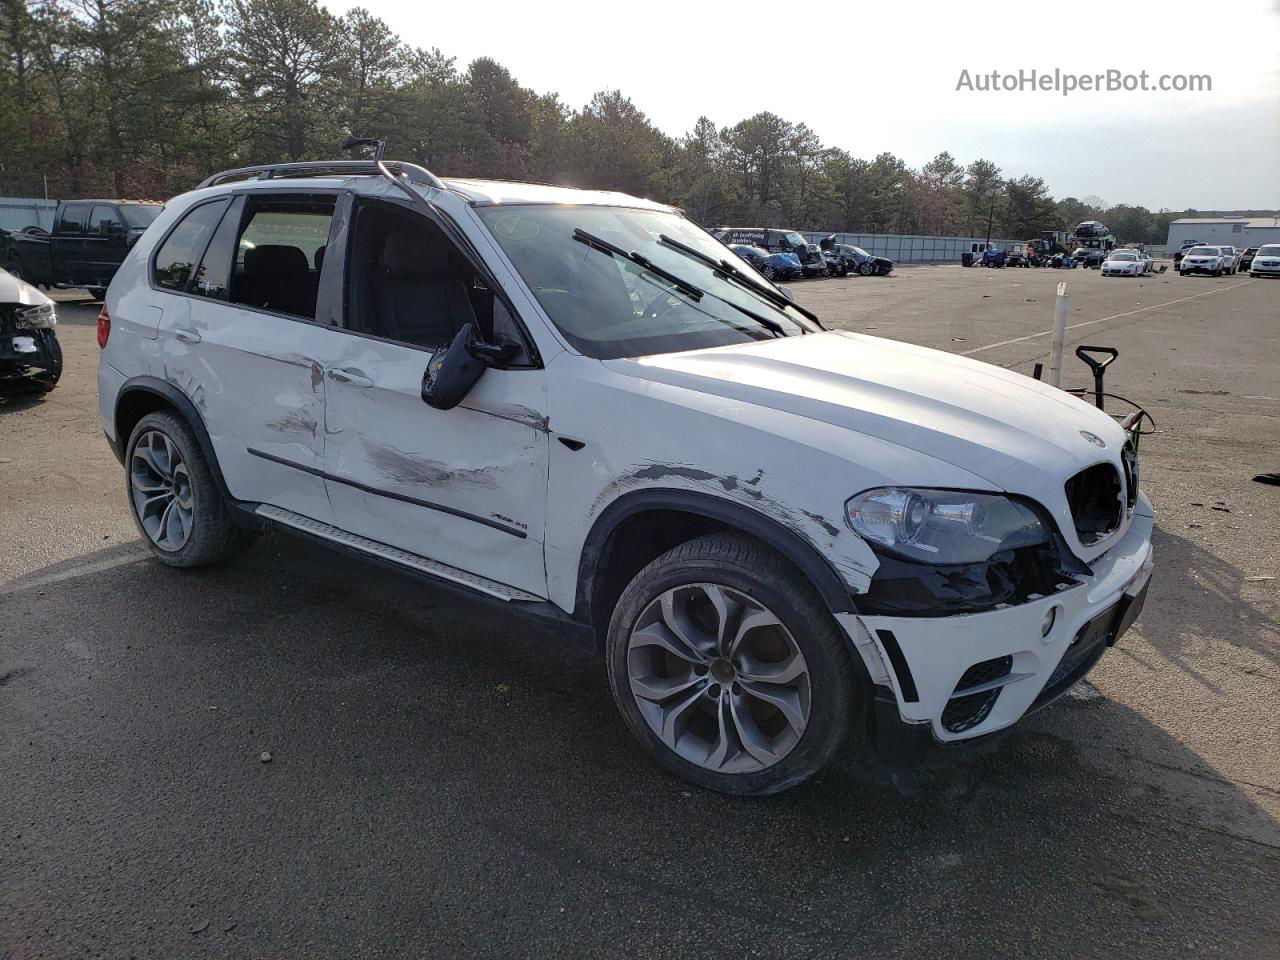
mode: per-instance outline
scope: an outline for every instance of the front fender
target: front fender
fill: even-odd
[[[752,536],[771,547],[794,564],[816,588],[833,613],[852,612],[854,608],[851,593],[827,558],[808,540],[773,517],[733,500],[688,489],[651,487],[629,492],[618,497],[597,515],[584,543],[580,560],[575,611],[579,616],[587,610],[603,565],[604,551],[610,537],[625,521],[646,511],[673,510],[686,512],[718,521]]]

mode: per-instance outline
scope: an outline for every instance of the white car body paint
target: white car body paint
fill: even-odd
[[[1280,245],[1274,244],[1270,244],[1261,246],[1250,267],[1250,276],[1280,276]]]
[[[1066,480],[1090,465],[1109,462],[1120,472],[1125,433],[1107,414],[1046,384],[973,359],[865,335],[831,332],[630,359],[599,361],[572,350],[476,214],[473,206],[504,202],[613,205],[670,210],[620,194],[458,179],[422,193],[473,245],[518,314],[542,361],[541,369],[487,371],[459,408],[441,412],[423,405],[419,393],[427,352],[350,334],[343,329],[156,289],[149,284],[149,257],[170,228],[194,203],[231,192],[275,191],[298,181],[260,180],[198,190],[172,200],[122,264],[107,294],[113,330],[98,371],[103,427],[116,442],[115,398],[128,378],[153,377],[181,391],[200,410],[232,497],[282,508],[525,591],[573,613],[591,528],[612,503],[639,491],[689,491],[745,508],[793,532],[835,571],[856,601],[880,565],[874,552],[845,522],[845,501],[871,487],[901,485],[1017,494],[1043,505],[1076,557],[1094,566],[1091,578],[1041,601],[965,616],[899,618],[836,614],[874,683],[893,687],[904,722],[931,724],[938,739],[976,736],[1016,721],[1040,691],[1077,628],[1115,604],[1150,565],[1151,509],[1143,497],[1112,534],[1095,544],[1079,542],[1064,489]],[[961,673],[977,660],[1008,654],[1026,677],[1011,684],[988,719],[960,735],[946,733],[938,719]],[[403,199],[392,183],[369,177],[307,179],[307,189]],[[897,635],[921,696],[914,704],[904,701],[876,630]],[[1049,644],[1041,642],[1040,627],[1047,605],[1063,608]],[[360,485],[434,503],[434,511],[360,490]],[[248,452],[248,447],[316,471],[303,472]],[[369,380],[369,386],[333,377],[336,368]]]
[[[0,304],[10,304],[24,307],[48,304],[54,302],[35,286],[23,280],[0,268]]]
[[[1184,255],[1179,268],[1182,273],[1204,272],[1208,273],[1225,272],[1230,268],[1230,259],[1223,254],[1222,247],[1203,246],[1192,248]],[[1211,253],[1192,253],[1196,250],[1214,251]]]
[[[1140,276],[1150,271],[1150,260],[1144,260],[1142,256],[1134,251],[1113,251],[1101,265],[1101,275],[1106,276]]]

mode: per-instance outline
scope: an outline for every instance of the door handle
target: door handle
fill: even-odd
[[[191,344],[201,343],[202,339],[201,335],[196,331],[184,329],[177,329],[174,334],[176,339],[181,342]]]
[[[373,380],[354,369],[334,368],[330,368],[327,372],[331,379],[360,387],[369,387],[373,386]]]

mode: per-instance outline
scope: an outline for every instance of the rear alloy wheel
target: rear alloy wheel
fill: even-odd
[[[632,730],[661,765],[698,785],[733,794],[770,794],[799,783],[821,768],[847,736],[857,687],[845,641],[811,586],[785,561],[748,538],[718,533],[677,546],[644,568],[624,591],[611,620],[608,642],[609,675],[615,700]]]
[[[178,552],[190,538],[194,523],[194,499],[188,467],[173,442],[160,430],[148,430],[136,439],[130,461],[130,477],[135,515],[143,531],[157,547],[168,552]]]
[[[156,558],[175,567],[193,567],[224,559],[253,541],[252,533],[236,526],[191,428],[181,417],[167,411],[145,415],[136,425],[130,437],[126,453],[126,485],[135,522]]]

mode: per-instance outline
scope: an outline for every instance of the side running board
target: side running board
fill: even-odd
[[[544,599],[533,594],[463,570],[348,532],[336,527],[269,504],[260,504],[254,513],[263,518],[323,540],[361,552],[432,577],[451,582],[502,600],[513,601],[542,602]]]

